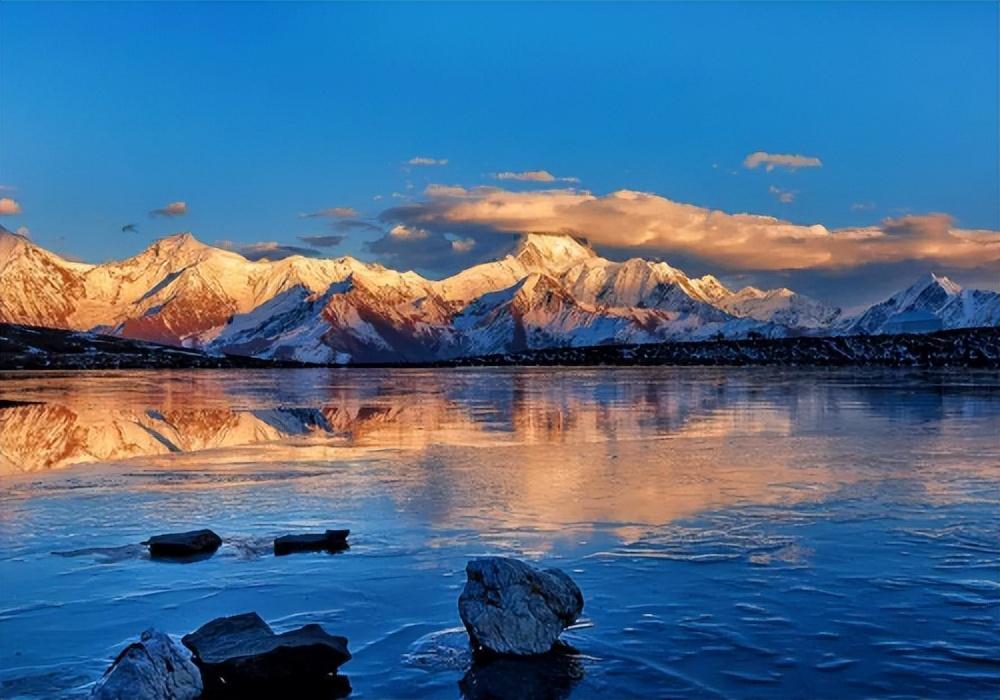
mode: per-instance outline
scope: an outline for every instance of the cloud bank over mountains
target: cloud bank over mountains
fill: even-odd
[[[571,188],[516,192],[494,187],[429,186],[423,200],[388,208],[379,216],[383,224],[424,231],[423,240],[448,236],[479,240],[489,233],[517,234],[531,232],[563,234],[584,237],[594,245],[620,249],[634,248],[694,258],[734,271],[841,270],[872,264],[920,262],[950,269],[1000,268],[1000,231],[958,228],[950,215],[935,213],[888,218],[873,226],[831,229],[819,224],[801,225],[769,216],[727,212],[676,202],[653,193],[621,189],[602,196]],[[388,248],[392,234],[388,234],[372,250]]]

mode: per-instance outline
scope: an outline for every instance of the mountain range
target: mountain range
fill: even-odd
[[[414,272],[400,272],[349,257],[322,259],[295,256],[273,261],[251,261],[234,252],[203,244],[187,232],[159,240],[134,257],[95,265],[69,261],[0,226],[0,322],[97,332],[223,353],[308,362],[422,361],[546,348],[725,338],[882,333],[892,317],[911,310],[934,314],[945,329],[1000,325],[1000,293],[983,290],[964,290],[946,278],[931,275],[856,316],[845,318],[841,311],[787,289],[729,289],[712,275],[693,278],[666,263],[635,258],[621,262],[605,259],[583,242],[564,235],[528,234],[502,259],[477,265],[442,280],[430,280]]]

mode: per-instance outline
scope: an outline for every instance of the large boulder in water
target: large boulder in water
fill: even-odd
[[[182,642],[194,653],[194,661],[202,671],[206,697],[287,697],[304,696],[343,697],[350,693],[350,685],[345,677],[337,675],[338,668],[351,658],[347,638],[329,635],[318,625],[312,624],[278,635],[254,612],[229,617],[219,618],[204,625],[196,631],[183,637]]]
[[[188,652],[164,633],[151,629],[143,632],[139,642],[131,644],[122,651],[95,686],[91,694],[92,700],[193,700],[201,695],[203,688],[201,674],[192,661]]]
[[[540,570],[513,558],[491,557],[470,561],[466,567],[467,581],[459,600],[459,613],[476,650],[500,654],[525,655],[546,653],[552,648],[562,630],[573,623],[582,611],[584,601],[581,591],[568,575],[557,569]]]
[[[142,544],[148,545],[151,557],[181,558],[186,557],[208,556],[215,552],[222,544],[222,540],[214,531],[207,529],[186,532],[165,534],[154,536]]]

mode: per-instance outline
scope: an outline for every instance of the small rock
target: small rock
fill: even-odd
[[[513,558],[491,557],[470,561],[466,568],[467,581],[459,599],[459,612],[475,649],[500,654],[522,655],[539,654],[550,651],[562,630],[572,624],[582,611],[584,601],[580,590],[568,575],[557,569],[540,570]]]
[[[152,537],[142,544],[148,545],[151,557],[186,557],[200,555],[209,555],[215,552],[222,544],[222,539],[215,533],[208,529],[187,532],[163,534]]]
[[[351,530],[327,530],[323,533],[294,535],[285,535],[274,539],[274,554],[279,556],[296,552],[303,552],[322,551],[335,552],[348,549],[347,539]]]
[[[190,654],[165,634],[153,629],[148,629],[142,633],[140,641],[129,645],[122,651],[95,686],[90,697],[94,700],[193,700],[201,695],[203,688],[201,674],[190,658]]]
[[[351,658],[345,638],[327,634],[319,625],[312,624],[278,635],[254,612],[212,620],[181,640],[194,653],[194,661],[202,671],[206,697],[271,697],[324,693],[322,697],[343,697],[350,693],[350,685],[346,677],[337,675],[338,668]]]

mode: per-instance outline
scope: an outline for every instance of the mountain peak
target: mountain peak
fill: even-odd
[[[201,242],[189,232],[182,232],[158,239],[152,242],[137,258],[169,261],[173,264],[185,265],[195,260],[199,260],[218,255],[236,255],[223,249],[211,246]]]
[[[581,260],[598,257],[596,253],[586,244],[569,235],[541,233],[528,233],[520,241],[512,255],[529,267],[564,269]]]
[[[956,294],[961,293],[962,287],[945,276],[936,274],[932,272],[917,284],[925,287],[933,284],[938,286],[949,294]]]
[[[182,232],[161,238],[155,241],[153,245],[157,245],[175,250],[187,250],[200,249],[210,247],[197,240],[191,232]]]

